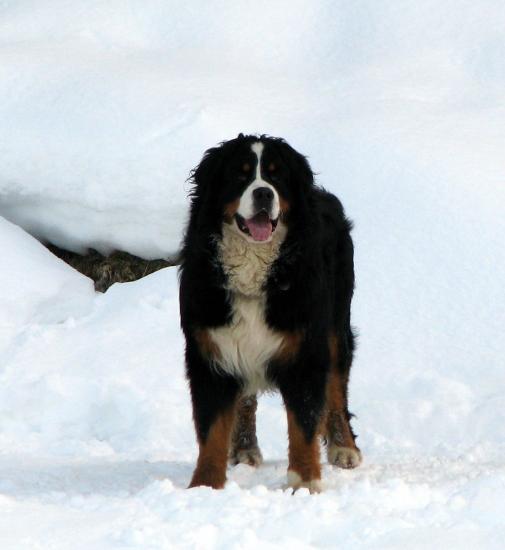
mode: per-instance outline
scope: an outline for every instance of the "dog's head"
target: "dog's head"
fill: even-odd
[[[282,139],[263,136],[245,136],[241,133],[237,138],[222,143],[217,147],[207,150],[201,162],[193,171],[191,177],[194,182],[192,215],[206,218],[209,227],[209,218],[221,224],[226,223],[234,230],[250,243],[269,242],[280,223],[288,227],[295,211],[303,207],[304,198],[309,187],[313,185],[313,175],[306,158],[297,152]]]

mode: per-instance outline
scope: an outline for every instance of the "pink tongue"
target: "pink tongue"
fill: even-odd
[[[268,239],[272,233],[272,224],[269,217],[266,213],[262,212],[248,220],[245,220],[245,223],[253,239],[257,241],[264,241]]]

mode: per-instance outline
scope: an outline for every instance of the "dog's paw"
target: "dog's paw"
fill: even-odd
[[[340,446],[334,445],[328,445],[327,452],[328,463],[342,468],[349,469],[355,468],[361,464],[362,460],[361,452],[357,448],[353,448]]]
[[[284,487],[284,490],[291,489],[293,495],[299,488],[306,488],[309,490],[310,494],[314,494],[322,492],[322,485],[320,479],[314,479],[307,481],[303,481],[301,477],[298,473],[293,470],[288,470],[287,475],[287,483]]]
[[[262,454],[259,447],[255,447],[248,449],[243,449],[235,450],[230,457],[230,461],[232,465],[242,464],[246,464],[251,466],[256,467],[262,464],[263,460]]]

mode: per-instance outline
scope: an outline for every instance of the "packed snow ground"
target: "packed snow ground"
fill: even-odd
[[[505,293],[504,289],[505,121],[505,5],[499,1],[315,2],[188,2],[26,2],[0,4],[0,215],[0,278],[0,547],[4,549],[221,548],[334,547],[369,548],[502,548],[505,535],[502,507],[505,496]],[[125,249],[149,258],[176,252],[186,211],[187,175],[206,148],[243,130],[284,136],[309,157],[321,183],[341,197],[355,225],[357,286],[353,317],[361,336],[351,384],[351,403],[365,464],[352,472],[324,466],[324,494],[284,493],[287,448],[285,415],[277,395],[262,396],[259,409],[259,437],[266,463],[257,470],[243,465],[230,469],[226,490],[186,489],[196,457],[189,396],[184,379],[175,269],[166,269],[134,283],[113,286],[105,295],[94,294],[92,283],[59,260],[13,221],[35,236],[74,248]]]
[[[134,283],[113,286],[105,295],[95,294],[90,281],[71,269],[16,226],[2,220],[0,227],[0,244],[8,269],[2,275],[0,414],[0,509],[0,539],[2,548],[202,548],[313,547],[448,548],[501,547],[505,530],[501,511],[505,490],[503,388],[498,367],[479,382],[466,372],[465,351],[452,348],[453,362],[423,365],[405,348],[401,365],[388,347],[374,361],[363,359],[380,350],[382,336],[364,331],[351,392],[365,464],[354,472],[324,466],[325,494],[311,496],[303,489],[293,496],[283,490],[286,466],[286,422],[277,396],[263,396],[259,411],[259,438],[267,462],[257,470],[243,465],[230,469],[228,486],[222,493],[203,488],[186,491],[196,457],[188,391],[183,377],[182,344],[178,326],[176,270],[168,268]],[[362,323],[369,315],[365,298],[358,301]],[[372,315],[389,325],[392,321],[381,311]]]

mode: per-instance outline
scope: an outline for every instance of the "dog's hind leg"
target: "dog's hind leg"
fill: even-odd
[[[236,420],[232,438],[231,449],[229,458],[231,463],[235,465],[241,463],[247,464],[253,466],[258,466],[264,461],[258,445],[256,430],[256,420],[257,400],[256,396],[248,396],[240,399],[238,404]]]
[[[332,335],[329,340],[330,354],[332,364],[327,383],[326,402],[326,421],[322,431],[327,443],[327,457],[330,464],[345,468],[354,468],[360,465],[362,458],[361,453],[355,443],[355,436],[350,425],[351,416],[348,410],[347,399],[347,390],[352,350],[349,345],[342,345],[342,341]]]

